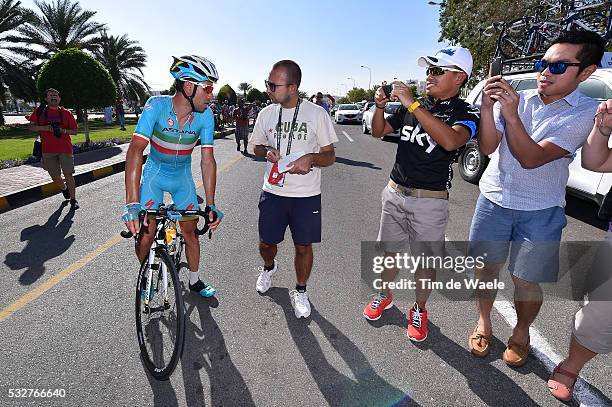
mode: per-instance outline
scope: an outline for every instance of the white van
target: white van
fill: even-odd
[[[579,149],[570,167],[567,189],[570,194],[594,201],[600,206],[612,186],[612,173],[603,174],[594,172],[584,169],[581,165],[581,149]],[[476,140],[471,140],[458,158],[458,166],[459,172],[463,179],[473,184],[478,182],[488,163],[488,158],[480,153]],[[599,69],[578,87],[584,94],[600,101],[612,99],[612,68]],[[503,76],[517,91],[537,88],[536,72],[521,74]],[[469,103],[479,107],[484,83],[484,79],[471,91],[465,100]],[[612,148],[612,136],[607,145]]]

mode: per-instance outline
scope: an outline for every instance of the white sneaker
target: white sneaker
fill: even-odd
[[[293,306],[296,318],[308,318],[311,312],[311,307],[309,301],[307,292],[299,292],[296,290],[290,290],[289,294],[292,306]]]
[[[260,273],[256,283],[256,290],[262,294],[268,291],[272,283],[271,278],[272,274],[276,272],[278,268],[278,262],[274,261],[274,268],[268,272],[263,266],[257,267]]]

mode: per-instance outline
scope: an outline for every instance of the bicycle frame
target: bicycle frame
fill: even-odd
[[[167,251],[165,236],[166,222],[162,221],[157,224],[156,234],[151,246],[148,257],[149,266],[147,276],[147,283],[144,302],[145,310],[149,310],[151,287],[152,283],[153,272],[157,251],[162,250]],[[161,267],[162,279],[162,294],[164,302],[164,308],[166,308],[166,304],[168,304],[168,297],[167,293],[168,285],[168,272],[167,267],[164,262],[159,262],[158,267]]]

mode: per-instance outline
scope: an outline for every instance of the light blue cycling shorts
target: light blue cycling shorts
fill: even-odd
[[[163,165],[156,163],[147,161],[143,173],[140,191],[140,203],[142,207],[149,209],[154,209],[158,208],[160,203],[163,203],[164,192],[170,193],[176,210],[195,210],[199,209],[197,194],[191,171],[191,164],[173,167],[171,171],[164,169]]]

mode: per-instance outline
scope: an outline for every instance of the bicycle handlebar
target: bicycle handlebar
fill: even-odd
[[[208,230],[210,239],[212,235],[212,231],[209,230],[209,224],[211,223],[209,216],[211,209],[207,206],[204,211],[200,210],[177,210],[166,208],[141,210],[139,213],[139,222],[140,228],[142,228],[145,215],[150,215],[161,218],[169,218],[171,213],[177,213],[183,216],[200,216],[204,219],[205,223],[203,227],[195,230],[196,235],[204,235]],[[121,231],[120,234],[123,238],[130,238],[135,236],[129,231]],[[217,213],[213,211],[213,218],[212,222],[216,221],[218,217]]]

